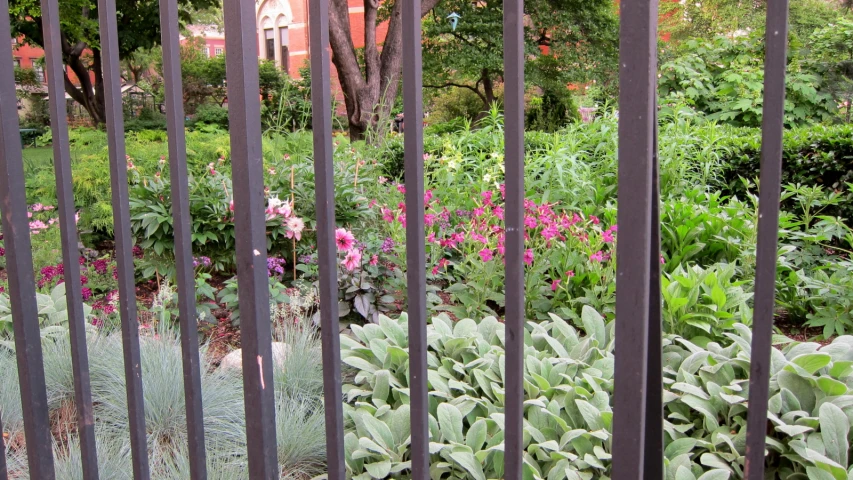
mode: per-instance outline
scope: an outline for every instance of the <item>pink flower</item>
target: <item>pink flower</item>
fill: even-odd
[[[593,215],[590,215],[590,219],[594,225],[595,223],[596,225],[600,223],[600,219],[597,217]]]
[[[369,264],[372,266],[374,266],[378,264],[378,255],[374,254],[371,258]]]
[[[559,233],[557,226],[553,224],[551,224],[541,232],[543,237],[547,240],[549,240],[552,238],[556,237]]]
[[[534,256],[532,249],[527,249],[524,254],[524,258],[523,256],[524,261],[528,266],[533,264]]]
[[[434,224],[436,217],[434,214],[424,214],[424,221],[426,226],[431,226]]]
[[[600,251],[599,251],[591,255],[590,256],[590,260],[593,261],[602,262],[604,259],[603,253]]]
[[[433,197],[433,193],[432,190],[426,190],[425,194],[424,195],[424,202],[425,204],[429,204]]]
[[[274,168],[268,168],[268,173],[271,175],[275,175],[276,172]]]
[[[343,228],[340,228],[335,231],[336,244],[338,251],[349,251],[352,249],[355,239],[352,233]]]
[[[663,256],[661,254],[660,259],[660,263],[661,265],[665,264],[665,260]]]
[[[614,240],[613,234],[608,230],[607,230],[603,232],[602,233],[602,240],[606,243],[612,243]]]
[[[35,212],[43,211],[44,207],[41,203],[37,203],[37,204],[32,205],[32,210]]]
[[[378,202],[374,199],[371,199],[368,206],[369,208],[373,208],[377,203]]]
[[[536,228],[538,224],[537,220],[533,217],[529,216],[525,216],[524,223],[527,228],[531,229]]]
[[[402,214],[398,217],[398,221],[403,225],[401,226],[406,227],[406,214]]]
[[[437,242],[436,241],[436,236],[434,232],[430,232],[430,233],[427,238],[427,241],[431,243]]]
[[[561,282],[560,278],[552,281],[551,288],[552,291],[556,291],[559,287],[559,285]]]
[[[405,194],[406,191],[405,186],[404,184],[398,184],[396,188],[397,188],[398,192]]]
[[[301,234],[305,227],[304,222],[301,218],[296,217],[292,217],[287,220],[286,224],[288,228],[288,230],[286,234],[288,238],[295,238],[297,241],[301,239]]]
[[[395,218],[394,212],[390,209],[383,207],[382,206],[381,211],[383,218],[383,220],[389,223],[390,223],[394,222]]]
[[[478,207],[473,210],[473,214],[475,217],[479,217],[483,215],[484,213],[484,208],[480,207]]]
[[[486,205],[491,205],[492,203],[493,192],[491,191],[486,191],[481,193],[481,196],[483,200]]]
[[[497,205],[495,205],[492,210],[495,216],[501,220],[505,219],[504,218],[504,210],[501,206]]]
[[[32,212],[27,212],[27,218],[32,218]]]
[[[341,263],[348,271],[352,271],[360,265],[361,258],[361,254],[356,248],[348,250],[345,258]]]
[[[482,250],[478,252],[483,262],[487,262],[493,259],[493,252],[492,250],[487,248],[483,248]]]
[[[382,176],[378,177],[379,184],[383,184],[387,183],[387,178],[386,178]]]
[[[564,274],[569,278],[574,277],[575,275],[575,274],[571,269]]]

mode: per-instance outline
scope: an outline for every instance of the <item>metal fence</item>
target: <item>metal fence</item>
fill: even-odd
[[[656,97],[658,0],[621,0],[618,166],[618,218],[615,393],[612,479],[663,479],[663,430],[661,344],[659,204]],[[251,479],[278,479],[267,277],[257,40],[254,0],[225,0],[227,71],[236,231],[249,472]],[[47,479],[55,477],[27,214],[23,165],[12,69],[0,69],[0,189],[3,227],[30,478]],[[767,11],[764,110],[754,319],[745,477],[754,480],[763,479],[780,187],[788,0],[768,0]],[[524,292],[523,245],[524,147],[524,9],[523,0],[504,0],[506,228],[506,479],[522,478]],[[345,479],[341,372],[336,275],[333,161],[328,34],[329,0],[310,0],[310,43],[316,46],[311,57],[317,223],[328,471],[331,480]],[[207,477],[191,242],[179,48],[178,6],[176,0],[161,0],[161,21],[168,128],[184,382],[192,479]],[[112,198],[133,473],[136,480],[149,478],[124,142],[115,0],[98,0],[103,59]],[[76,408],[84,479],[98,479],[98,472],[81,291],[64,92],[58,0],[41,0],[50,99],[55,169],[67,294]],[[406,227],[409,308],[412,478],[429,479],[425,238],[423,217],[414,216]],[[422,118],[421,0],[403,0],[404,108],[407,118]],[[406,209],[415,212],[424,210],[423,127],[415,121],[405,133]],[[0,0],[0,37],[10,37],[8,0]],[[11,43],[0,41],[0,58],[12,58]],[[4,456],[0,455],[0,480],[7,478]]]

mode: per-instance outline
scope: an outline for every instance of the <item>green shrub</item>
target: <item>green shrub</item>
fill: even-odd
[[[612,417],[631,413],[613,411],[614,372],[613,323],[605,325],[603,317],[586,307],[581,318],[586,335],[556,316],[543,323],[528,323],[525,333],[525,378],[524,473],[526,478],[594,478],[610,476]],[[504,325],[491,316],[479,322],[467,319],[454,323],[440,315],[427,326],[431,479],[444,477],[474,479],[503,477],[503,431],[505,338]],[[666,478],[743,478],[751,334],[748,328],[738,323],[727,347],[713,342],[703,348],[680,337],[669,335],[663,341]],[[773,478],[846,478],[851,437],[849,416],[853,415],[850,387],[853,355],[853,337],[839,337],[828,346],[793,342],[772,351],[766,469]],[[356,370],[354,380],[345,386],[345,414],[354,424],[345,437],[346,468],[357,479],[410,476],[409,437],[408,319],[404,313],[398,321],[381,316],[379,324],[353,328],[354,337],[341,336],[343,362]]]
[[[215,126],[227,131],[229,124],[228,109],[219,105],[211,104],[203,104],[198,107],[192,121],[193,126],[194,125],[202,124]]]

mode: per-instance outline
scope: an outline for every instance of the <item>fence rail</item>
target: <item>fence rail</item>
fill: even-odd
[[[613,479],[663,479],[663,426],[660,289],[660,233],[657,143],[657,0],[622,0],[620,36],[620,114],[618,137],[618,218],[615,392]],[[252,479],[278,479],[267,281],[257,39],[253,0],[225,0],[226,53],[240,309],[249,474]],[[37,311],[13,70],[0,68],[0,205],[30,476],[35,479],[54,479],[53,452]],[[755,302],[745,476],[750,480],[763,479],[781,171],[788,0],[767,1],[765,80]],[[522,478],[524,294],[524,5],[523,0],[504,0],[506,230],[506,326],[505,479]],[[309,0],[310,22],[314,153],[328,479],[345,479],[342,389],[337,296],[333,160],[328,22],[329,0]],[[181,339],[191,479],[207,479],[198,340],[195,330],[195,298],[190,231],[188,180],[181,81],[177,0],[161,0],[160,6]],[[124,142],[115,0],[98,0],[104,74],[111,184],[133,475],[136,480],[150,478],[144,411]],[[84,479],[99,478],[78,258],[70,153],[65,108],[58,0],[41,0],[63,259],[65,269],[77,422]],[[423,216],[412,215],[406,226],[410,361],[412,478],[430,478],[426,322],[425,229]],[[403,68],[405,117],[422,118],[421,0],[403,0]],[[424,210],[423,125],[415,121],[405,133],[406,209],[415,212]],[[8,0],[0,0],[0,37],[10,36]],[[0,58],[12,58],[11,43],[0,41]],[[5,457],[0,455],[0,480],[7,479]]]

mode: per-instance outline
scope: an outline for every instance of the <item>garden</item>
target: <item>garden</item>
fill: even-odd
[[[333,139],[338,292],[347,474],[358,480],[411,477],[405,231],[408,219],[423,217],[426,233],[431,479],[503,479],[505,341],[504,318],[504,140],[499,88],[488,111],[474,92],[458,89],[432,96],[424,139],[424,212],[406,211],[402,132],[374,132],[360,140],[342,121]],[[743,479],[758,212],[763,41],[758,31],[739,37],[713,36],[661,50],[659,136],[665,459],[667,480]],[[614,371],[618,111],[613,88],[602,81],[583,84],[569,97],[554,97],[551,85],[529,91],[525,140],[525,252],[524,478],[587,480],[610,477]],[[853,124],[849,123],[853,54],[840,48],[853,36],[853,21],[838,13],[837,25],[809,24],[793,13],[795,32],[788,77],[766,465],[768,478],[847,480],[852,473],[853,410]],[[319,336],[318,269],[309,82],[274,78],[267,65],[269,95],[264,96],[263,162],[271,328],[274,339],[275,417],[281,478],[310,480],[326,472],[322,363]],[[240,345],[240,317],[227,108],[209,103],[195,106],[186,132],[192,243],[209,477],[229,479],[248,477],[241,366],[233,360]],[[151,112],[129,123],[125,134],[149,458],[153,479],[190,478],[177,302],[168,139],[161,117]],[[122,352],[107,139],[100,128],[79,127],[69,131],[97,443],[101,478],[132,478]],[[28,211],[57,477],[82,479],[53,163],[49,146],[24,149]],[[26,452],[4,252],[0,246],[0,372],[0,415],[9,478],[27,478]],[[191,58],[210,75],[212,60]],[[200,98],[211,95],[207,81],[199,81]],[[34,143],[50,145],[49,131]]]

